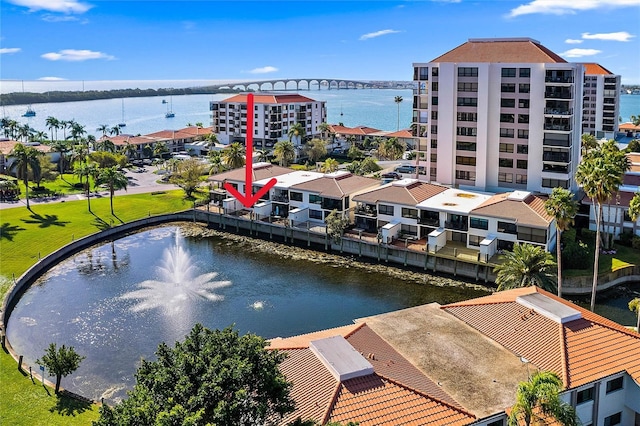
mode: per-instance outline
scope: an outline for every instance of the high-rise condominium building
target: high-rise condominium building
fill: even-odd
[[[239,94],[221,101],[210,102],[210,108],[212,119],[213,132],[217,133],[219,141],[224,144],[246,141],[247,120],[252,119],[254,132],[253,138],[254,146],[263,147],[272,147],[278,140],[289,140],[289,130],[298,123],[304,131],[302,135],[293,135],[291,140],[296,146],[300,146],[306,139],[321,135],[318,126],[326,120],[326,107],[324,101],[318,101],[296,94],[254,94],[254,110],[250,114],[247,110],[247,94]]]
[[[621,84],[621,76],[614,74],[600,65],[595,63],[585,63],[585,71],[582,109],[583,115],[582,132],[594,135],[598,138],[614,139],[615,135],[619,129],[620,105],[619,107]]]
[[[580,153],[584,66],[576,63],[569,63],[537,41],[527,38],[472,39],[427,63],[414,63],[413,132],[417,139],[424,163],[431,171],[425,176],[431,181],[492,192],[518,190],[549,192],[557,186],[576,190],[574,176]]]

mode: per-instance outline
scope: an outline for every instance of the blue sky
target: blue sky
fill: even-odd
[[[640,0],[520,0],[470,1],[464,0],[350,1],[205,1],[0,0],[0,78],[23,80],[53,79],[76,80],[257,80],[300,77],[343,78],[371,80],[411,80],[413,62],[427,62],[472,38],[509,37],[532,37],[570,62],[597,62],[622,77],[624,84],[640,84]]]

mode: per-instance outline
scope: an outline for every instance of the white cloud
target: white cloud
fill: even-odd
[[[636,36],[630,34],[627,32],[614,32],[612,33],[600,33],[598,34],[582,33],[582,38],[585,39],[599,40],[614,41],[627,42]]]
[[[521,5],[510,11],[509,16],[512,17],[530,14],[553,14],[557,15],[568,14],[574,14],[581,11],[591,10],[601,8],[614,8],[634,6],[640,5],[640,0],[534,0],[527,4]]]
[[[584,41],[583,40],[577,39],[567,39],[566,38],[565,43],[570,44],[580,44]]]
[[[599,54],[602,51],[595,49],[586,49],[574,48],[576,49],[571,49],[566,51],[562,53],[560,53],[560,56],[570,58],[577,58],[587,56],[591,56]]]
[[[93,7],[93,5],[74,0],[6,0],[13,4],[26,7],[32,12],[43,10],[60,13],[73,14],[81,14],[86,12]]]
[[[277,72],[278,68],[271,66],[264,66],[266,67],[257,68],[250,70],[249,73],[254,74],[264,74],[268,73]]]
[[[99,52],[88,50],[65,49],[58,52],[51,52],[41,55],[42,58],[53,61],[70,61],[75,62],[96,59],[104,59],[111,60],[116,58],[103,52]]]
[[[382,36],[390,34],[402,32],[397,30],[385,29],[387,30],[382,30],[361,35],[359,39],[360,40],[365,40]]]
[[[44,14],[41,19],[46,22],[67,22],[80,21],[78,20],[80,19],[75,16],[66,15],[62,15]]]
[[[43,81],[66,81],[67,79],[59,77],[47,76],[48,77],[44,77],[38,78],[38,80]]]
[[[0,54],[10,54],[17,53],[21,51],[21,48],[0,48]]]

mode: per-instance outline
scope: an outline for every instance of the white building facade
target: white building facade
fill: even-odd
[[[224,100],[210,103],[213,132],[218,135],[218,141],[226,145],[235,142],[244,143],[246,138],[247,120],[252,118],[254,122],[254,132],[253,139],[255,147],[270,148],[277,142],[281,140],[289,140],[288,132],[297,122],[303,127],[305,137],[293,137],[292,142],[298,147],[307,139],[320,136],[319,125],[326,121],[326,106],[324,101],[319,101],[297,94],[273,94],[259,93],[254,95],[254,110],[250,115],[247,110],[247,94],[239,94]]]
[[[425,178],[438,183],[491,192],[522,190],[549,193],[556,186],[577,190],[574,176],[580,153],[582,85],[585,68],[581,64],[569,63],[534,40],[526,38],[510,39],[472,39],[428,63],[413,63],[415,85],[413,101],[413,133],[418,139],[418,150],[425,153],[423,165],[430,169]]]
[[[594,135],[599,139],[614,139],[619,129],[618,117],[620,116],[620,106],[621,76],[614,74],[605,68],[598,64],[592,63],[586,63],[585,70],[582,111],[583,113],[583,133]]]

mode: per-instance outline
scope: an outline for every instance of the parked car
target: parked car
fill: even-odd
[[[400,173],[415,173],[415,166],[405,164],[395,168],[395,172]]]
[[[394,172],[389,172],[381,175],[382,178],[385,179],[402,179],[402,178],[398,173]]]

